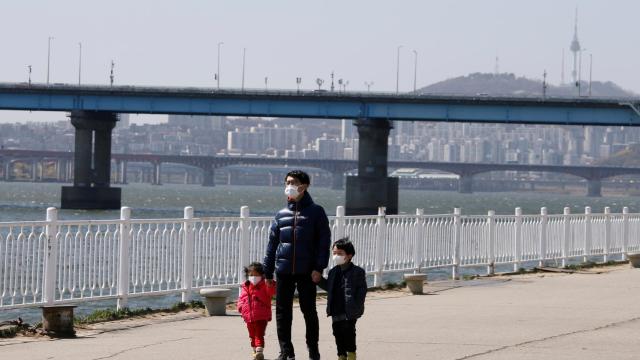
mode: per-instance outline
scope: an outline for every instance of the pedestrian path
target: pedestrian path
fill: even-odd
[[[450,281],[430,284],[425,288],[427,295],[413,296],[401,291],[374,292],[367,300],[365,315],[358,323],[358,358],[364,359],[640,359],[640,304],[640,269],[630,269],[627,265],[608,268],[601,274],[554,274],[542,273],[454,282]],[[231,312],[226,317],[205,317],[197,313],[185,313],[97,325],[89,330],[81,330],[77,339],[27,341],[23,338],[0,340],[0,354],[6,359],[251,359],[246,329],[237,313]],[[336,359],[330,320],[321,316],[321,352],[324,359]],[[298,359],[307,359],[304,344],[304,323],[299,309],[294,309],[293,339]],[[277,338],[274,323],[270,323],[267,330],[266,359],[277,358]],[[320,314],[324,313],[324,303],[320,300],[318,308]]]

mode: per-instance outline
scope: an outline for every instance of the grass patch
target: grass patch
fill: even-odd
[[[74,319],[75,324],[81,325],[85,325],[97,323],[124,319],[143,316],[152,314],[169,312],[174,313],[190,309],[204,309],[204,303],[200,301],[192,301],[188,303],[179,302],[166,309],[153,309],[149,308],[133,309],[126,308],[120,309],[105,309],[97,310],[84,317],[78,317]]]

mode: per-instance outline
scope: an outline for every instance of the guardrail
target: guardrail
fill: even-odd
[[[123,207],[120,220],[58,220],[56,208],[48,208],[46,221],[0,223],[0,309],[74,303],[117,298],[118,307],[126,307],[128,298],[181,293],[183,301],[188,301],[195,290],[206,287],[237,287],[243,279],[243,266],[252,261],[261,261],[267,244],[271,217],[250,217],[249,207],[242,207],[240,217],[193,218],[193,208],[186,207],[182,219],[131,219],[131,208]],[[496,215],[492,210],[486,215],[463,215],[457,207],[453,214],[427,215],[420,209],[413,215],[386,216],[382,207],[377,216],[344,216],[344,207],[337,207],[336,216],[330,218],[333,240],[348,235],[356,247],[355,261],[374,277],[374,285],[380,285],[384,273],[416,272],[436,268],[451,268],[453,278],[459,277],[461,267],[486,266],[488,273],[494,273],[496,265],[513,265],[514,270],[555,260],[562,267],[572,260],[586,261],[595,258],[605,262],[615,257],[625,259],[626,253],[640,250],[640,214],[630,214],[626,206],[621,214],[612,214],[607,206],[603,214],[593,214],[588,206],[583,214],[571,214],[566,207],[563,215],[548,215],[545,207],[539,215],[523,215],[519,207],[513,215]]]

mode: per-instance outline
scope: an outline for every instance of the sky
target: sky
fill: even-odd
[[[264,88],[266,76],[268,88],[296,88],[296,77],[302,77],[302,88],[316,88],[315,79],[324,78],[326,88],[333,70],[337,79],[349,80],[348,90],[366,90],[365,82],[372,82],[371,91],[396,91],[397,49],[400,45],[399,91],[413,90],[415,50],[417,54],[417,87],[475,72],[494,72],[498,56],[499,71],[540,80],[546,69],[550,83],[560,83],[563,48],[565,52],[565,80],[570,80],[571,55],[569,48],[573,35],[575,8],[579,11],[578,35],[583,48],[583,74],[590,53],[593,57],[593,80],[614,82],[626,89],[640,93],[640,72],[635,68],[640,62],[640,47],[634,45],[640,32],[640,2],[636,0],[439,0],[315,0],[112,0],[108,1],[74,0],[0,0],[0,82],[26,82],[28,77],[27,65],[32,65],[32,82],[46,82],[48,37],[53,37],[51,44],[50,81],[54,83],[78,83],[79,41],[82,45],[82,84],[108,84],[111,60],[115,63],[115,83],[121,85],[214,87],[220,41],[220,87],[241,87],[243,49],[246,49],[245,84],[246,88]],[[0,112],[0,122],[64,119],[64,114]]]

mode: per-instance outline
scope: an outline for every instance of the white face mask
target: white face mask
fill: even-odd
[[[251,284],[256,285],[261,281],[262,277],[263,276],[249,276],[248,279],[249,280]]]
[[[287,197],[293,198],[297,197],[299,193],[298,190],[298,186],[292,185],[287,185],[284,192]]]
[[[346,261],[346,260],[345,256],[339,255],[333,255],[333,261],[334,261],[336,265],[343,265]]]

